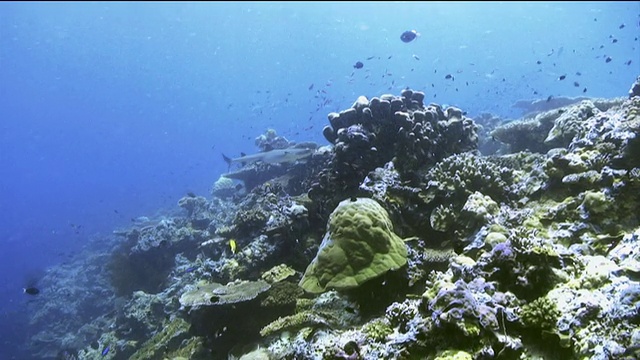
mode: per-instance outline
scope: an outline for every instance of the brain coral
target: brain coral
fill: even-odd
[[[342,201],[331,214],[327,226],[327,231],[316,256],[307,268],[305,273],[299,284],[305,290],[312,293],[320,293],[329,289],[343,290],[357,287],[367,281],[383,274],[390,270],[399,268],[405,265],[407,261],[407,250],[403,240],[393,232],[393,225],[386,210],[374,200],[367,198],[356,198]]]

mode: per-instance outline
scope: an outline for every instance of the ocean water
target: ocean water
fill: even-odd
[[[310,3],[239,2],[203,3],[32,3],[0,2],[0,359],[28,359],[31,355],[25,343],[36,330],[29,327],[30,298],[22,289],[43,276],[49,268],[71,260],[85,249],[103,246],[111,231],[128,227],[136,217],[178,213],[177,201],[189,192],[208,197],[212,183],[228,168],[221,156],[257,152],[254,139],[271,127],[291,141],[312,141],[328,144],[321,134],[329,113],[349,108],[358,96],[398,95],[404,87],[426,92],[426,100],[462,108],[471,117],[488,112],[513,120],[523,113],[512,105],[519,100],[566,96],[611,97],[624,96],[640,71],[640,2],[402,3]],[[408,44],[399,40],[402,32],[414,29],[421,35]]]

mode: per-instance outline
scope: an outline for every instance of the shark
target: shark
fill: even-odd
[[[230,166],[234,163],[250,164],[260,162],[270,164],[276,164],[293,163],[310,157],[315,151],[315,149],[309,148],[288,148],[284,149],[278,149],[247,155],[242,153],[242,156],[235,158],[230,158],[222,154],[224,161]]]

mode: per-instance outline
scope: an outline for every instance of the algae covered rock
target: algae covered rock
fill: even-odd
[[[330,215],[325,236],[316,256],[307,268],[305,273],[299,284],[305,290],[312,293],[320,293],[329,289],[344,290],[357,287],[365,282],[381,275],[390,270],[397,269],[405,265],[407,261],[407,250],[403,240],[394,233],[392,223],[386,210],[374,200],[365,198],[343,200]]]

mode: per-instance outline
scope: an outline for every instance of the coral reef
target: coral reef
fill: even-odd
[[[245,189],[238,191],[230,177],[216,180],[210,199],[192,194],[180,199],[181,215],[137,222],[100,252],[51,271],[42,288],[49,298],[36,298],[32,322],[43,329],[30,339],[36,356],[93,359],[468,359],[632,359],[640,356],[640,210],[640,97],[632,92],[629,99],[584,99],[509,123],[487,115],[481,117],[482,130],[458,108],[423,104],[425,94],[407,89],[399,96],[359,97],[350,109],[328,115],[330,124],[322,132],[331,145],[319,148],[303,165],[253,164],[245,170]],[[256,139],[256,145],[263,150],[290,148],[293,144],[270,130]],[[508,146],[491,145],[491,155],[476,152],[479,133],[487,139],[490,128],[492,137]]]
[[[321,203],[326,203],[325,209],[333,209],[343,198],[357,195],[358,186],[369,172],[392,160],[402,180],[416,180],[415,173],[420,167],[428,166],[449,155],[475,149],[478,141],[476,126],[472,120],[464,116],[462,110],[452,107],[444,109],[438,104],[423,105],[424,93],[405,89],[399,97],[388,94],[370,99],[360,96],[350,109],[328,115],[330,126],[326,126],[323,131],[325,138],[334,145],[332,157],[328,166],[318,174],[317,180],[312,184],[309,194],[310,198]]]
[[[265,133],[258,136],[255,140],[255,145],[263,152],[272,150],[277,149],[283,149],[288,148],[296,144],[290,141],[283,137],[278,135],[275,129],[268,129]]]

